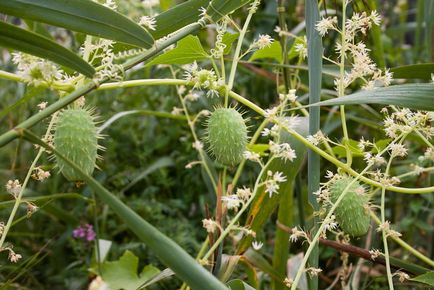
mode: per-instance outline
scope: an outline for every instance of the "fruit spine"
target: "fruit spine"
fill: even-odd
[[[245,121],[240,113],[234,108],[217,108],[210,116],[207,123],[207,135],[206,139],[209,144],[209,149],[217,161],[222,164],[228,166],[234,166],[241,162],[248,140],[248,130]]]
[[[92,116],[92,111],[88,109],[81,108],[77,109],[67,109],[61,112],[58,117],[53,141],[56,150],[79,167],[82,171],[88,175],[92,174],[96,166],[96,161],[98,157],[97,151],[102,147],[98,145],[99,134],[98,134],[94,116]],[[63,160],[56,156],[57,165],[67,180],[77,182],[82,180],[81,174],[70,166]]]

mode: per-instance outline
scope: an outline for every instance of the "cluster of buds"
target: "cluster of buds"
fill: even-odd
[[[207,97],[212,97],[217,96],[224,95],[226,91],[226,88],[224,80],[218,78],[213,70],[202,69],[198,67],[197,63],[195,62],[190,65],[185,67],[186,72],[185,73],[185,78],[193,88],[199,90],[207,90]]]

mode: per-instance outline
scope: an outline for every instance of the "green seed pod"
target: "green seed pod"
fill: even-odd
[[[370,222],[370,217],[368,209],[369,202],[369,198],[364,191],[360,183],[356,181],[349,188],[345,196],[337,207],[335,211],[336,220],[343,231],[348,234],[355,237],[361,236],[366,234],[369,228]],[[344,177],[335,181],[334,181],[330,187],[330,195],[332,203],[336,202],[345,189],[354,179],[351,177]]]
[[[209,144],[209,149],[219,163],[228,166],[234,166],[241,162],[248,140],[247,131],[247,127],[241,114],[235,108],[217,108],[211,115],[208,120],[207,127],[207,136],[206,138]]]
[[[76,164],[88,175],[92,174],[96,165],[98,145],[98,138],[97,128],[95,124],[94,118],[88,110],[82,109],[67,109],[60,113],[56,124],[56,128],[54,136],[54,146],[57,151]],[[63,160],[56,156],[57,165],[64,176],[70,181],[82,181],[81,174],[72,168]]]

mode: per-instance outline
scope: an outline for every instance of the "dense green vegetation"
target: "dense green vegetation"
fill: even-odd
[[[434,286],[434,182],[434,63],[434,1],[340,1],[124,0],[8,0],[0,3],[0,289],[243,289],[427,289]]]

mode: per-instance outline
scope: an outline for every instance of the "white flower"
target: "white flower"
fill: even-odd
[[[286,175],[285,177],[282,172],[278,172],[278,171],[274,173],[273,178],[275,182],[280,183],[287,181]]]
[[[322,37],[323,36],[326,34],[327,34],[328,30],[333,29],[334,29],[336,24],[337,24],[337,18],[336,16],[334,17],[330,17],[321,19],[316,25],[316,29],[319,33]]]
[[[272,195],[274,193],[278,193],[279,187],[280,189],[279,185],[273,182],[267,182],[266,185],[266,191],[269,195],[270,199]]]
[[[396,143],[392,144],[390,144],[389,149],[390,152],[392,156],[397,156],[402,157],[406,156],[408,151],[405,147],[404,145]]]
[[[207,231],[209,233],[214,233],[217,227],[216,223],[213,220],[209,219],[204,219],[202,220],[203,226]]]
[[[225,203],[228,210],[234,209],[238,209],[242,202],[237,195],[229,195],[221,197],[222,202],[224,202]]]
[[[48,103],[49,102],[42,102],[37,105],[37,106],[40,110],[44,110],[46,107]]]
[[[243,152],[243,157],[247,160],[253,161],[254,162],[258,162],[259,164],[260,160],[260,155],[257,153],[247,150]]]
[[[238,197],[242,200],[247,201],[250,197],[252,194],[251,189],[249,188],[244,187],[242,188],[238,188],[236,192]]]
[[[174,107],[173,107],[171,114],[174,115],[180,115],[183,111],[183,109],[182,108]]]
[[[21,184],[20,184],[19,180],[15,179],[14,181],[10,180],[7,182],[5,187],[6,187],[7,192],[13,195],[13,196],[17,196],[20,192],[22,188]]]
[[[265,137],[270,135],[271,132],[269,128],[264,128],[261,133],[261,135]]]
[[[139,21],[139,25],[141,25],[151,30],[155,30],[156,28],[156,22],[155,18],[148,16],[142,16]]]
[[[9,254],[9,260],[14,263],[19,262],[17,261],[23,257],[19,254],[17,254],[12,251],[10,251]]]
[[[192,147],[198,151],[202,150],[204,146],[203,143],[197,140],[198,141],[195,141],[192,145]]]
[[[378,11],[375,10],[371,11],[371,13],[370,18],[372,22],[372,23],[378,26],[381,24],[381,16],[376,12]]]
[[[299,58],[301,59],[305,59],[307,57],[308,53],[308,51],[306,45],[303,43],[299,43],[295,45],[295,51],[299,54]]]
[[[259,242],[255,240],[255,241],[252,242],[252,247],[257,251],[261,249],[263,245],[263,243],[261,242]]]
[[[264,35],[260,34],[259,37],[253,45],[253,46],[258,48],[261,49],[268,47],[270,47],[273,41],[273,40],[270,36],[266,34]]]
[[[32,174],[32,178],[36,179],[34,180],[42,181],[50,177],[51,175],[49,171],[45,171],[39,167],[38,167],[36,168],[35,169],[36,173]]]

